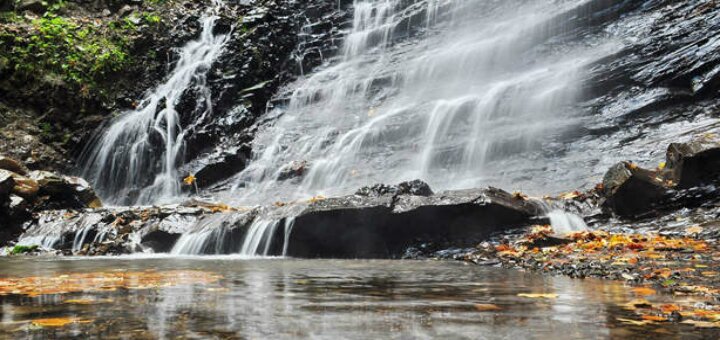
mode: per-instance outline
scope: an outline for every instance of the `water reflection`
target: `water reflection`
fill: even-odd
[[[663,327],[632,327],[618,323],[616,318],[628,313],[618,306],[633,298],[627,288],[617,283],[550,277],[452,262],[403,261],[372,261],[242,260],[218,257],[210,259],[179,259],[29,260],[0,259],[1,283],[17,277],[35,276],[49,278],[65,275],[64,279],[83,277],[85,288],[61,294],[9,294],[0,297],[0,338],[34,338],[88,336],[108,338],[287,338],[308,337],[321,339],[362,338],[606,338],[620,335],[638,337],[652,336],[652,332],[704,336],[712,335],[713,330],[693,330],[691,326],[667,324]],[[102,290],[96,289],[98,280],[110,274],[125,277]],[[44,326],[36,320],[50,318],[70,321],[62,327]],[[518,293],[554,293],[556,298],[519,298]],[[499,310],[485,310],[477,304],[498,306]],[[187,280],[188,277],[218,278],[214,280]],[[153,281],[157,277],[167,277],[169,272],[174,279]],[[152,273],[131,277],[129,273]]]

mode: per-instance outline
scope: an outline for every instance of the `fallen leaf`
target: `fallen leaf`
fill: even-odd
[[[549,293],[549,294],[529,293],[521,293],[516,295],[520,297],[535,298],[539,298],[554,299],[558,297],[558,294]]]
[[[623,318],[617,318],[615,319],[624,323],[641,326],[647,325],[653,323],[653,321],[649,320],[645,320],[641,321]]]
[[[32,324],[36,326],[43,327],[62,327],[69,324],[76,323],[88,323],[92,321],[88,320],[82,320],[78,318],[46,318],[42,319],[38,319],[32,320]]]
[[[475,309],[479,311],[498,311],[503,309],[498,306],[493,304],[475,304]]]
[[[642,315],[641,319],[642,318],[644,320],[655,321],[660,322],[667,321],[667,318],[662,316],[652,315]]]
[[[189,175],[183,179],[184,184],[187,185],[191,185],[196,182],[196,177],[193,175],[191,174]]]
[[[114,301],[110,299],[103,299],[99,300],[91,299],[67,299],[69,300],[64,300],[63,303],[70,304],[77,304],[86,305],[102,303],[109,303]]]
[[[635,294],[643,296],[648,296],[657,294],[656,290],[652,289],[653,288],[641,287],[635,287],[637,288],[633,288],[632,290]]]

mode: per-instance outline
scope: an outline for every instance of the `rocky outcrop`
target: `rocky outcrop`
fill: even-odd
[[[101,201],[86,181],[80,178],[60,175],[45,171],[27,171],[24,164],[4,156],[0,156],[0,242],[5,242],[17,236],[23,223],[31,219],[33,213],[47,210],[64,209],[98,208],[102,206]]]
[[[662,200],[667,190],[667,188],[662,180],[653,172],[643,169],[632,163],[627,162],[623,162],[614,166],[608,171],[603,180],[603,193],[606,198],[603,204],[604,207],[621,216],[631,216],[641,214],[649,211]]]
[[[445,192],[422,196],[406,192],[375,195],[355,195],[333,198],[316,198],[305,202],[248,209],[232,208],[223,205],[203,204],[196,201],[177,206],[148,208],[98,209],[83,211],[52,211],[39,214],[19,240],[22,245],[40,245],[78,254],[93,255],[125,253],[142,251],[169,252],[181,237],[199,240],[190,249],[199,254],[224,254],[238,252],[252,229],[264,224],[283,226],[268,230],[264,247],[269,255],[283,255],[307,258],[387,258],[400,257],[408,246],[425,241],[473,244],[496,231],[529,224],[543,211],[535,202],[516,197],[497,188]],[[420,182],[415,182],[415,187],[426,187]]]
[[[668,148],[666,158],[661,167],[655,170],[643,169],[632,163],[624,162],[617,164],[608,171],[603,181],[602,193],[605,199],[602,205],[611,212],[624,217],[636,217],[659,210],[682,206],[692,206],[698,204],[702,204],[717,194],[717,185],[720,178],[720,139],[713,135],[704,135],[684,143],[672,143]]]
[[[667,154],[666,166],[669,172],[669,177],[678,188],[682,189],[686,189],[702,185],[714,183],[720,178],[720,141],[715,136],[707,135],[686,143],[673,143],[668,147]]]

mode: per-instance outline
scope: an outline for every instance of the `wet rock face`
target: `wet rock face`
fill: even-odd
[[[665,164],[661,169],[651,170],[643,169],[632,163],[624,162],[615,165],[607,172],[603,181],[604,208],[620,216],[627,217],[635,217],[661,209],[702,204],[717,194],[717,185],[720,180],[720,140],[711,135],[703,135],[685,143],[672,143],[668,148]]]
[[[387,195],[404,195],[427,196],[433,195],[433,191],[428,184],[420,180],[415,180],[411,181],[403,182],[397,185],[392,185],[378,184],[361,188],[354,194],[359,196],[376,197]]]
[[[541,208],[531,201],[516,198],[504,191],[493,188],[445,192],[427,196],[420,196],[411,194],[367,196],[350,196],[323,200],[312,204],[294,220],[287,251],[289,256],[308,258],[399,258],[410,245],[429,241],[453,243],[460,246],[474,244],[495,232],[532,223],[532,218],[541,214]]]
[[[243,2],[233,4],[235,14],[220,21],[219,31],[231,34],[224,53],[217,60],[208,74],[208,84],[213,95],[212,115],[203,116],[205,120],[198,122],[201,114],[183,114],[183,124],[196,123],[200,127],[187,136],[184,171],[196,174],[200,187],[206,187],[223,180],[244,169],[251,154],[249,146],[255,132],[263,122],[259,121],[272,103],[282,85],[311,70],[338,52],[343,33],[342,28],[350,19],[350,14],[342,9],[350,5],[348,1],[322,0],[296,1],[268,1],[262,0],[248,5]],[[300,171],[286,170],[283,179],[296,178]]]
[[[270,236],[271,240],[267,246],[268,255],[282,255],[287,241],[287,256],[309,258],[399,258],[409,246],[422,241],[452,242],[471,245],[496,231],[531,223],[532,218],[542,213],[542,209],[531,201],[517,198],[506,192],[493,188],[446,192],[425,196],[409,194],[388,194],[373,196],[354,195],[335,198],[313,200],[286,206],[259,207],[248,210],[236,210],[225,207],[189,202],[189,206],[146,208],[100,209],[81,211],[51,211],[43,213],[31,223],[21,238],[63,251],[84,255],[96,255],[126,253],[141,251],[169,252],[182,235],[190,233],[210,233],[205,242],[197,246],[195,251],[201,254],[225,254],[238,252],[254,223],[271,220],[286,225],[291,225],[291,229],[277,228]]]
[[[685,189],[716,182],[720,177],[720,141],[711,137],[703,137],[687,143],[673,143],[668,147],[667,156],[667,166],[671,173],[672,180],[676,183],[678,188]]]
[[[602,206],[621,216],[631,216],[647,212],[651,210],[653,206],[660,202],[664,196],[667,189],[664,185],[662,181],[657,179],[652,172],[642,169],[631,163],[623,162],[612,167],[607,173],[603,181],[604,192],[606,199]]]

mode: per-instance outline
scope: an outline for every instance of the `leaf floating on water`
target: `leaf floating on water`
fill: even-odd
[[[661,322],[668,321],[666,317],[657,315],[642,315],[642,317],[641,317],[643,320]]]
[[[640,321],[631,319],[623,318],[616,318],[616,320],[617,320],[624,323],[633,325],[642,326],[654,323],[653,321],[649,320],[644,320]]]
[[[98,300],[94,299],[67,299],[69,300],[64,300],[63,303],[68,304],[74,304],[87,305],[103,303],[111,303],[114,301],[111,299],[102,299]]]
[[[517,294],[517,296],[522,297],[533,298],[537,298],[554,299],[558,297],[558,294],[550,293],[546,294],[532,293],[519,293],[521,294]]]
[[[90,323],[92,320],[84,320],[77,318],[45,318],[43,319],[38,319],[32,320],[32,324],[36,326],[43,327],[62,327],[69,324],[80,323]]]
[[[40,277],[5,278],[0,281],[0,295],[24,295],[32,297],[53,294],[62,294],[78,292],[100,292],[115,291],[119,289],[149,289],[179,285],[202,284],[216,283],[222,277],[209,272],[188,270],[173,270],[169,271],[112,272],[75,273],[64,275]]]
[[[475,304],[475,309],[479,311],[497,311],[502,310],[502,308],[496,305],[492,304]]]
[[[637,288],[633,288],[632,290],[635,294],[643,296],[648,296],[657,294],[656,290],[652,289],[653,288],[641,287],[635,287]]]

